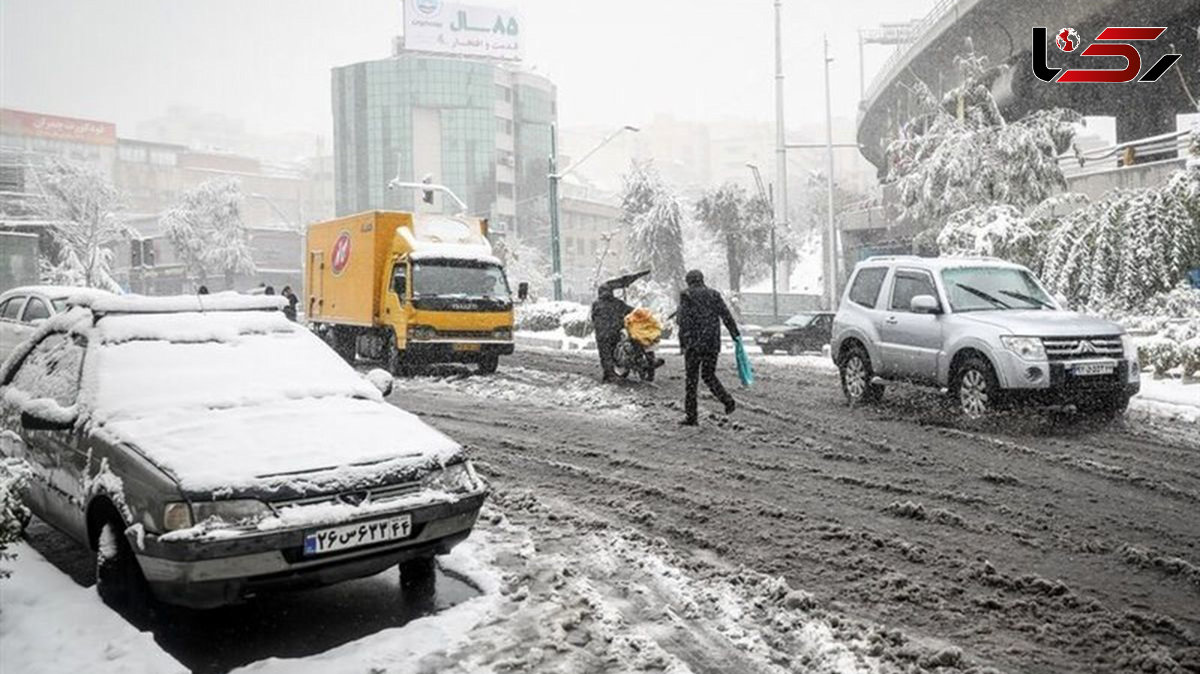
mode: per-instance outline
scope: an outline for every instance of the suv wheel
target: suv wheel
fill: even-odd
[[[999,384],[990,364],[981,358],[972,357],[962,364],[955,377],[954,394],[963,415],[970,419],[980,419],[996,409],[999,396]]]
[[[881,398],[883,391],[883,386],[872,382],[874,375],[869,356],[861,346],[853,346],[843,358],[839,366],[839,371],[842,389],[844,394],[851,405],[877,401]]]
[[[795,341],[789,345],[788,350],[789,355],[796,356],[803,354],[803,347],[799,341]]]
[[[131,546],[120,525],[111,521],[104,524],[99,535],[96,557],[96,588],[102,601],[122,615],[137,627],[144,627],[149,617],[151,594]]]

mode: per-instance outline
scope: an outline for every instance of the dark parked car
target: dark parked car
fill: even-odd
[[[456,442],[383,399],[392,378],[370,384],[308,330],[284,318],[281,298],[223,294],[182,297],[98,297],[48,319],[0,371],[0,457],[22,459],[31,469],[23,499],[36,516],[97,551],[97,588],[108,603],[137,612],[151,595],[164,602],[200,608],[220,606],[271,590],[326,584],[373,574],[398,564],[404,580],[432,574],[432,560],[469,536],[487,491]]]
[[[806,351],[821,351],[824,345],[830,342],[833,313],[827,312],[803,312],[793,316],[781,325],[764,328],[756,338],[756,342],[768,356],[776,351],[785,351],[790,354],[797,355]]]

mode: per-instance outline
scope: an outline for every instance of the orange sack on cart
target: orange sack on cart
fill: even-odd
[[[652,347],[658,343],[662,334],[662,326],[649,309],[644,307],[638,307],[627,315],[624,320],[626,329],[631,339],[637,342],[644,348]]]

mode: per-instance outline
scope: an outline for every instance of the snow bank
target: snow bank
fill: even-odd
[[[78,294],[71,297],[70,302],[79,306],[89,307],[98,313],[152,313],[206,311],[277,310],[287,305],[287,300],[280,296],[256,295],[245,295],[230,291],[206,295],[146,296],[136,295],[88,294]]]
[[[19,543],[12,548],[18,557],[10,565],[13,577],[0,583],[4,603],[0,615],[0,671],[27,674],[70,672],[163,674],[188,671],[160,649],[151,634],[140,632],[102,602],[93,589],[80,587],[25,543]]]

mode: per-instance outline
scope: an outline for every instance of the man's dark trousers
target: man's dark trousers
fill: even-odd
[[[733,402],[732,397],[723,386],[717,377],[715,371],[719,352],[693,349],[688,349],[685,353],[685,416],[688,421],[696,421],[698,414],[697,389],[701,378],[715,397],[728,408]]]

